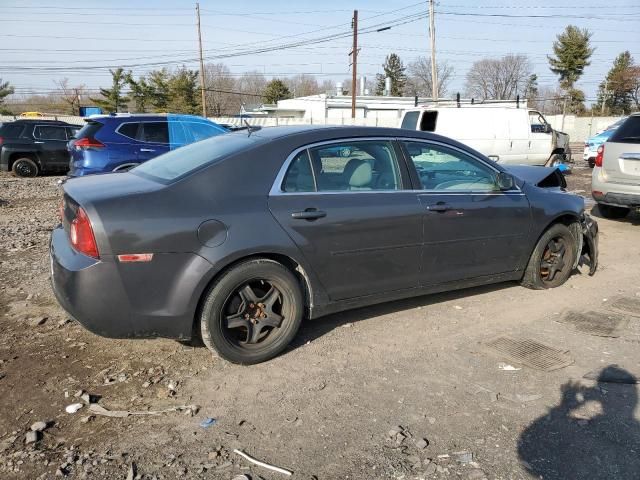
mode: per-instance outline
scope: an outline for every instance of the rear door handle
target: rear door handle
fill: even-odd
[[[427,205],[427,210],[435,212],[444,212],[450,210],[451,208],[448,204],[444,203],[438,203],[434,205]]]
[[[321,218],[326,217],[326,212],[320,210],[314,209],[307,209],[303,211],[295,212],[291,213],[292,218],[297,219],[313,220]]]
[[[141,147],[140,152],[155,152],[155,150],[154,149],[142,148]]]

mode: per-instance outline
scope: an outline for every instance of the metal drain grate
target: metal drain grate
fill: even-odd
[[[609,312],[587,311],[588,312],[568,311],[558,322],[571,325],[578,331],[596,336],[616,338],[620,336],[620,331],[628,325],[628,319],[624,314]]]
[[[640,317],[640,298],[626,297],[622,297],[614,300],[610,303],[611,308],[627,313],[634,316]]]
[[[525,365],[539,370],[550,371],[562,368],[570,365],[574,363],[574,359],[565,351],[559,350],[530,339],[516,339],[509,337],[499,337],[490,341],[486,345],[497,352],[505,356],[511,361]]]

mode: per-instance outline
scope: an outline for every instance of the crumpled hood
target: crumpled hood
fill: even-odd
[[[502,165],[507,171],[519,179],[527,183],[543,188],[566,188],[567,184],[563,174],[555,167],[526,166],[518,165]]]

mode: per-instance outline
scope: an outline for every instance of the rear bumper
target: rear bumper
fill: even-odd
[[[75,319],[88,330],[101,336],[112,338],[157,337],[187,339],[191,337],[197,298],[193,295],[199,290],[198,273],[208,271],[212,266],[199,256],[191,254],[167,254],[154,265],[155,259],[147,264],[119,264],[112,255],[96,260],[75,251],[70,245],[67,233],[59,226],[52,233],[50,247],[51,281],[54,293],[61,306]],[[183,275],[183,271],[188,271],[191,275]],[[178,264],[184,264],[181,272]],[[174,268],[178,271],[166,271]]]
[[[622,183],[617,183],[605,178],[601,167],[595,167],[592,176],[592,196],[596,202],[608,205],[632,208],[640,208],[640,179],[637,185]]]

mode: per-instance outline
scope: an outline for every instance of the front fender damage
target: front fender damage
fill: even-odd
[[[598,224],[589,214],[583,213],[580,222],[581,237],[578,243],[580,254],[577,260],[578,264],[581,264],[585,258],[587,259],[590,267],[588,275],[593,276],[597,270],[598,262]]]

